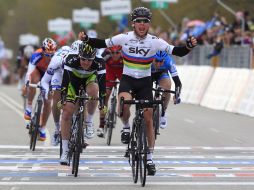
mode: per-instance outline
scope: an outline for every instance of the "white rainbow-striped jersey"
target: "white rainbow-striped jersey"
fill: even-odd
[[[152,35],[147,34],[145,38],[141,38],[137,37],[133,31],[132,32],[128,32],[124,34],[120,34],[113,37],[105,40],[107,47],[110,47],[116,45],[121,45],[122,47],[123,62],[124,66],[123,70],[123,74],[130,76],[134,78],[142,78],[146,77],[151,76],[151,66],[153,59],[153,57],[158,50],[166,51],[168,54],[172,54],[174,46],[170,45],[164,40]]]

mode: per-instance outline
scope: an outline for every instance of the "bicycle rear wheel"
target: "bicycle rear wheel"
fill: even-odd
[[[157,139],[157,135],[159,135],[159,128],[160,122],[159,124],[160,112],[159,107],[160,106],[156,105],[153,113],[153,124],[154,130],[155,140]]]
[[[144,122],[144,120],[142,120],[140,128],[140,132],[138,138],[138,143],[139,161],[140,175],[140,179],[142,187],[144,187],[146,182],[146,178],[147,164],[147,143],[146,130],[146,126]]]
[[[115,127],[116,119],[116,99],[115,96],[112,100],[111,104],[111,108],[108,115],[107,134],[107,145],[110,146],[112,137],[113,129]]]

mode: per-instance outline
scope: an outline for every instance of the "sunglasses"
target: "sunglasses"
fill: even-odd
[[[134,22],[139,23],[143,23],[141,22],[146,23],[150,23],[150,20],[148,19],[135,19]]]
[[[155,62],[163,62],[165,60],[161,60],[155,59]]]
[[[89,61],[93,61],[95,59],[93,58],[85,58],[80,56],[80,60],[84,61],[88,60]]]
[[[114,54],[120,54],[122,52],[118,51],[114,51],[110,53]]]

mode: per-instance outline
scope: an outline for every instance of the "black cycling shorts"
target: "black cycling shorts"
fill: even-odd
[[[136,97],[134,98],[138,100],[142,99],[147,100],[151,100],[153,99],[152,88],[152,82],[151,77],[146,77],[137,79],[123,74],[120,82],[119,91],[118,93],[125,92],[127,92],[131,94],[133,98]]]

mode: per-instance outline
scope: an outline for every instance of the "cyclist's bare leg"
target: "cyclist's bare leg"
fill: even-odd
[[[123,114],[121,118],[122,121],[124,125],[128,124],[129,123],[130,113],[130,105],[125,104],[123,108]],[[124,100],[132,100],[132,97],[130,93],[126,92],[121,92],[120,94],[119,92],[118,99],[118,116],[120,112],[120,103],[121,97],[124,97]]]
[[[153,122],[152,117],[153,119],[153,109],[151,108],[145,108],[144,111],[144,118],[146,126],[147,131],[148,145],[149,149],[152,150],[153,150],[154,146],[154,142],[155,140],[154,135]]]
[[[109,99],[112,89],[110,88],[106,88],[106,92],[105,105],[108,106],[108,103]]]
[[[164,89],[166,90],[170,90],[171,88],[171,82],[170,78],[164,78],[159,81],[159,86]],[[163,95],[165,98],[165,104],[164,102],[165,110],[166,110],[168,106],[170,99],[170,93],[163,93]]]
[[[36,89],[32,87],[28,87],[27,100],[27,107],[31,107],[30,106],[32,107],[32,103],[36,92]],[[30,78],[30,83],[35,84],[36,84],[41,80],[41,76],[40,72],[36,69],[31,73]]]
[[[106,114],[103,109],[102,111],[101,109],[100,114],[100,126],[98,127],[103,127],[105,123],[105,114]],[[111,89],[107,88],[106,90],[105,105],[107,107],[108,107],[108,103],[111,92]]]
[[[75,109],[76,105],[70,102],[66,102],[63,107],[61,119],[61,130],[62,144],[63,152],[67,152],[69,150],[68,145],[68,141],[70,137],[70,133],[72,117]]]
[[[93,82],[89,83],[86,87],[86,91],[88,95],[88,96],[97,97],[98,95],[99,88],[98,87],[97,83]],[[92,115],[94,114],[98,104],[98,101],[89,101],[87,104],[87,110],[88,114]]]
[[[59,108],[58,110],[57,104],[61,99],[61,91],[59,90],[54,90],[53,95],[52,113],[53,117],[56,127],[55,131],[59,131],[60,123],[59,125],[60,119],[60,114],[61,112]]]
[[[47,121],[51,112],[51,105],[52,97],[48,96],[50,97],[46,100],[47,99],[44,99],[43,108],[40,119],[41,119],[40,121],[40,125],[42,129],[45,129]]]
[[[70,136],[70,132],[72,116],[74,112],[76,106],[74,106],[76,105],[70,102],[66,102],[63,107],[63,109],[61,119],[61,135],[63,140],[69,140]]]

